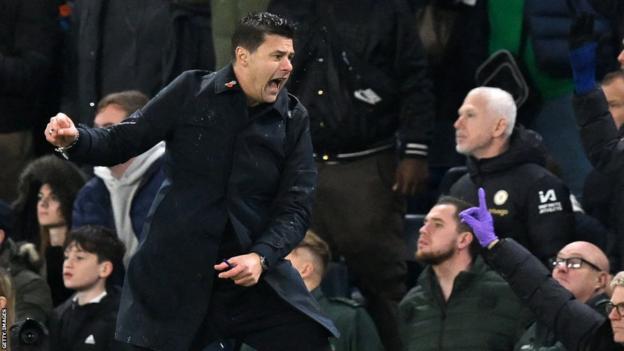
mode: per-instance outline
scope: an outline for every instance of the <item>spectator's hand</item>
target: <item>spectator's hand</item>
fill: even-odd
[[[401,160],[397,168],[395,178],[395,182],[392,188],[393,191],[398,191],[404,195],[413,195],[417,192],[424,190],[429,174],[427,161],[425,159],[407,158],[402,160]]]
[[[229,263],[223,262],[213,266],[216,271],[222,271],[218,276],[219,278],[226,279],[232,279],[235,284],[248,287],[257,284],[262,273],[263,269],[261,264],[260,257],[256,252],[248,254],[237,256],[227,259]]]
[[[463,211],[459,215],[461,221],[472,228],[477,239],[482,247],[486,247],[491,243],[499,239],[494,232],[493,219],[487,207],[485,196],[485,192],[483,188],[479,188],[478,192],[479,202],[479,207],[473,207]]]
[[[71,119],[66,115],[62,113],[58,113],[56,116],[52,117],[47,125],[44,133],[47,141],[57,147],[67,147],[76,141],[79,133]]]
[[[593,90],[596,85],[595,78],[596,52],[597,44],[595,41],[593,32],[594,26],[594,19],[593,15],[586,13],[582,13],[571,25],[569,38],[570,52],[570,61],[572,66],[575,89],[578,94],[585,94]]]

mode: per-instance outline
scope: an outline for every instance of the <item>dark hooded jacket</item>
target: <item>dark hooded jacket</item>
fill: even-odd
[[[561,180],[545,168],[547,154],[540,137],[536,132],[518,127],[511,135],[509,149],[496,157],[478,160],[469,156],[467,163],[469,173],[460,178],[451,188],[450,195],[463,199],[474,204],[478,203],[477,198],[477,188],[483,187],[487,196],[488,207],[494,218],[496,232],[502,237],[512,237],[526,247],[543,262],[554,256],[566,244],[571,241],[574,234],[574,218],[568,189]]]

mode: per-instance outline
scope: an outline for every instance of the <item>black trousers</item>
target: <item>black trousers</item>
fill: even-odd
[[[258,351],[327,351],[331,350],[328,339],[329,333],[326,329],[309,317],[294,308],[282,299],[262,280],[253,287],[241,287],[236,285],[230,280],[216,279],[212,293],[208,312],[191,346],[191,351],[201,351],[208,345],[216,341],[226,341],[234,339],[253,347]],[[149,350],[137,346],[135,350]]]
[[[406,292],[407,261],[408,255],[404,229],[405,197],[391,190],[398,161],[394,151],[387,151],[350,162],[338,164],[317,163],[319,179],[312,219],[312,228],[328,242],[334,252],[344,257],[349,271],[356,277],[356,282],[367,302],[367,308],[376,325],[386,351],[398,351],[403,349],[398,331],[398,305]]]

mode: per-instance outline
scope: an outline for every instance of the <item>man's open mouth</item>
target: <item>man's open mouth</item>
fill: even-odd
[[[284,83],[286,82],[287,78],[274,78],[269,81],[269,86],[273,88],[277,88],[277,89],[281,88]]]

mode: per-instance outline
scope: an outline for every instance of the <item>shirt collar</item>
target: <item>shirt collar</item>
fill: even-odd
[[[85,305],[88,304],[100,303],[103,298],[107,295],[107,294],[106,290],[99,295],[95,297],[89,301],[85,303]],[[72,299],[72,300],[74,303],[78,303],[78,294],[76,294]]]

